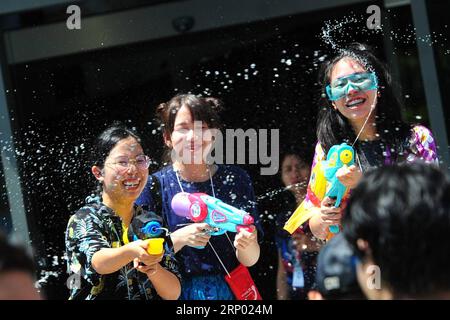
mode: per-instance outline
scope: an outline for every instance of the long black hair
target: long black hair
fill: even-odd
[[[378,99],[376,109],[376,123],[377,133],[383,142],[392,149],[392,155],[394,158],[405,151],[405,144],[410,134],[411,127],[403,121],[401,111],[403,107],[402,103],[399,97],[400,88],[395,87],[390,74],[386,65],[376,57],[370,47],[366,45],[358,43],[352,43],[331,59],[323,64],[319,73],[319,81],[322,87],[321,99],[319,103],[321,109],[319,112],[317,124],[317,136],[320,143],[326,153],[333,145],[346,142],[351,144],[356,139],[356,135],[348,120],[337,110],[333,108],[331,102],[326,98],[325,91],[326,86],[330,83],[330,77],[334,66],[341,60],[345,58],[350,58],[360,63],[368,72],[375,72],[378,79],[378,89],[381,95]]]

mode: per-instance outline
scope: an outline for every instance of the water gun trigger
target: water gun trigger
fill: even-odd
[[[332,205],[331,207],[334,208],[339,208],[337,207],[336,206],[337,197],[333,196],[328,196],[329,199],[333,200]],[[330,205],[331,205],[331,201],[327,204]]]
[[[203,229],[201,234],[206,235],[220,235],[225,233],[226,231],[226,230],[216,227],[212,227],[212,229]]]

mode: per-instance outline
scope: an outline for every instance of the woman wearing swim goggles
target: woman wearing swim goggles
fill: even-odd
[[[400,94],[393,85],[389,71],[384,63],[378,59],[366,45],[354,43],[341,50],[323,65],[320,74],[321,83],[328,99],[321,104],[327,106],[321,109],[318,116],[317,131],[317,144],[311,171],[315,172],[315,165],[325,159],[327,153],[333,145],[337,145],[346,142],[355,148],[355,165],[339,169],[336,176],[342,184],[351,189],[357,185],[362,176],[362,172],[372,168],[406,160],[411,161],[418,159],[433,163],[437,162],[436,149],[431,132],[425,127],[417,125],[413,126],[403,121],[401,112],[402,106],[397,96]],[[311,186],[308,186],[308,194],[305,200],[306,213],[316,211],[309,220],[309,228],[315,237],[321,239],[327,239],[329,226],[339,224],[342,217],[342,207],[334,208],[334,200],[326,197],[319,203],[312,201],[317,198],[315,194],[310,195]]]
[[[362,91],[377,90],[378,86],[377,78],[375,72],[364,72],[362,73],[356,73],[336,79],[335,81],[326,87],[327,96],[331,101],[335,101],[345,97],[349,93],[351,89],[358,91]]]

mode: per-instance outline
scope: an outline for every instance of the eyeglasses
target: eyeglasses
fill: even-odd
[[[130,165],[131,164],[135,164],[136,167],[141,170],[145,170],[149,168],[151,161],[150,157],[149,157],[145,155],[139,155],[134,159],[130,159],[126,157],[121,157],[117,158],[115,162],[109,162],[104,164],[108,165],[112,165],[116,171],[123,172],[127,171],[129,169]]]
[[[326,90],[329,100],[334,101],[338,100],[346,96],[351,88],[353,88],[358,91],[365,91],[376,90],[378,87],[378,81],[375,72],[368,72],[366,73],[355,73],[348,76],[343,77],[339,78],[334,81],[329,85],[327,85]]]

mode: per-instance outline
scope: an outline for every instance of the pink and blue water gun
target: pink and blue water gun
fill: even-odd
[[[214,230],[209,233],[212,235],[221,235],[227,232],[238,232],[243,229],[252,232],[256,229],[253,225],[254,221],[253,217],[246,212],[225,203],[221,200],[203,193],[192,193],[180,192],[173,197],[171,204],[172,209],[178,216],[185,217],[196,223],[201,222],[206,223],[211,226]]]

